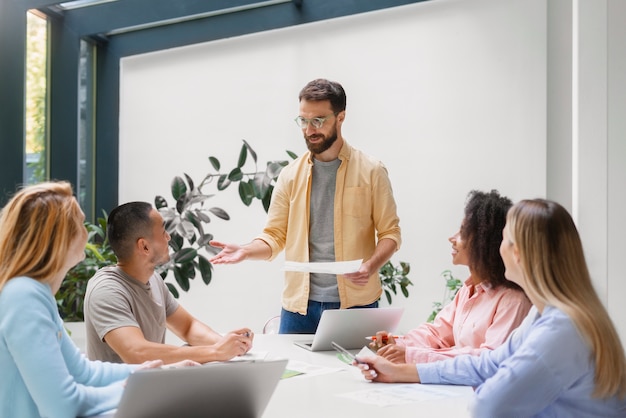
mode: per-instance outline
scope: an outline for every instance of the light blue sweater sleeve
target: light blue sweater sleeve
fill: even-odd
[[[124,380],[136,366],[91,362],[82,355],[66,333],[50,289],[47,285],[28,278],[13,278],[7,283],[0,294],[0,368],[4,377],[0,380],[0,417],[33,417],[40,416],[59,418],[94,415],[116,408],[121,397]]]
[[[589,346],[579,333],[570,318],[556,308],[547,306],[540,316],[533,308],[524,322],[503,345],[492,351],[483,352],[480,356],[460,356],[454,359],[416,366],[422,383],[464,384],[477,387],[469,406],[472,417],[552,417],[556,416],[597,417],[626,417],[626,400],[615,397],[602,399],[592,396],[595,386],[594,377],[595,369]]]

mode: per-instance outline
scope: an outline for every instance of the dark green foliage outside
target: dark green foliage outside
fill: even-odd
[[[102,267],[117,263],[117,259],[110,247],[106,238],[107,213],[103,213],[103,217],[97,219],[97,224],[85,223],[88,233],[87,243],[85,249],[85,259],[68,272],[59,290],[55,296],[60,314],[64,321],[70,322],[83,321],[84,317],[83,309],[85,292],[88,280]]]

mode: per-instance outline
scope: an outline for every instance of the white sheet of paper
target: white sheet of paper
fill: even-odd
[[[356,272],[360,267],[362,263],[362,259],[357,260],[334,262],[315,262],[307,263],[290,261],[286,261],[283,270],[288,271],[292,271],[316,273],[341,274]]]
[[[444,386],[436,385],[406,384],[386,384],[384,385],[375,385],[371,389],[340,394],[336,395],[360,402],[374,405],[382,407],[386,406],[407,404],[459,396],[464,395],[449,389]]]

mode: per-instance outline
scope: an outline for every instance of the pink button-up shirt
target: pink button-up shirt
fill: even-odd
[[[397,344],[406,347],[406,363],[423,363],[446,359],[462,354],[479,355],[482,350],[491,350],[502,344],[513,330],[519,326],[532,305],[523,292],[501,286],[493,288],[486,283],[474,285],[470,276],[466,281],[453,300],[441,310],[432,323],[425,323],[407,333],[404,337],[396,340]]]

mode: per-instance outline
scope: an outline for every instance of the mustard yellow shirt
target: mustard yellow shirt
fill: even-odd
[[[396,206],[387,171],[383,164],[351,146],[345,140],[338,157],[342,161],[337,171],[334,212],[334,241],[336,262],[358,259],[368,260],[374,252],[378,241],[385,238],[395,240],[398,250],[401,244],[401,236]],[[312,169],[313,165],[309,151],[284,168],[280,174],[273,192],[266,226],[262,234],[257,237],[267,243],[271,249],[271,261],[284,249],[286,261],[309,262],[309,215]],[[375,271],[366,286],[358,286],[338,275],[338,290],[341,308],[366,305],[378,300],[382,292],[379,276]],[[286,271],[282,306],[288,311],[306,314],[310,286],[309,273]]]

